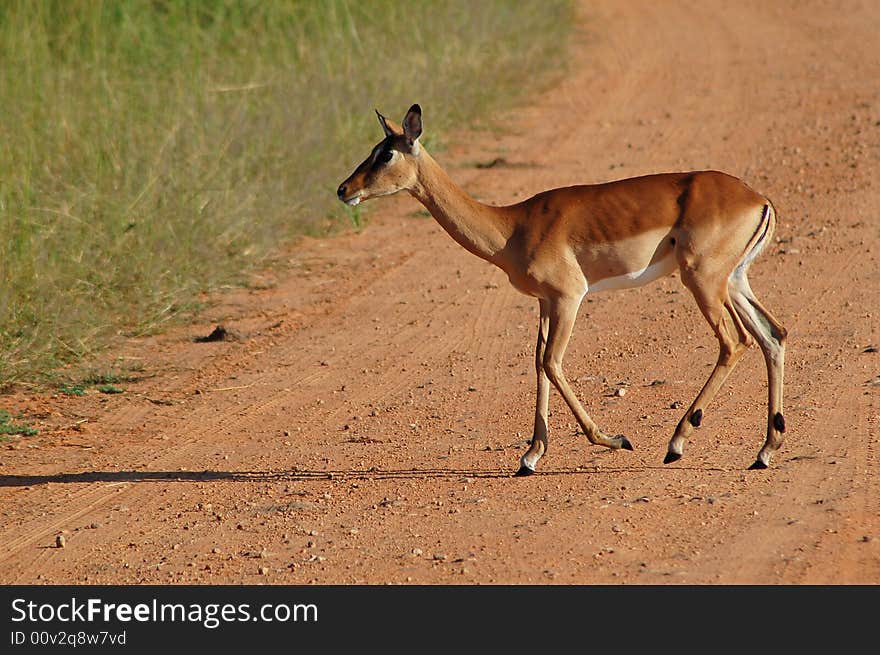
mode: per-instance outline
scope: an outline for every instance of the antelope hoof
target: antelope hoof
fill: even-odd
[[[622,435],[618,435],[615,437],[620,443],[619,448],[626,450],[633,451],[634,449],[631,443],[626,436]]]
[[[520,469],[515,473],[514,477],[521,477],[530,476],[535,474],[535,470],[528,467],[524,465],[521,465]]]
[[[758,459],[747,469],[750,470],[758,470],[767,469],[768,465],[764,462]]]
[[[664,458],[663,463],[668,464],[679,460],[682,456],[682,454],[669,451]]]

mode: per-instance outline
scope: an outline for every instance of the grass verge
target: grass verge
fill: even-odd
[[[17,381],[44,382],[60,365],[92,354],[116,334],[154,331],[172,318],[195,308],[198,294],[219,284],[236,283],[244,271],[265,265],[299,234],[323,234],[365,220],[362,214],[348,216],[334,198],[334,189],[377,134],[373,107],[395,117],[416,101],[429,112],[434,143],[458,123],[491,122],[493,112],[535,90],[543,75],[561,68],[573,11],[568,0],[450,0],[443,2],[383,0],[178,0],[121,0],[109,3],[86,0],[8,0],[0,4],[0,242],[0,388]]]

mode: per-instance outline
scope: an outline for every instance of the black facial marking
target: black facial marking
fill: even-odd
[[[387,163],[392,159],[394,150],[390,142],[390,139],[386,139],[375,146],[368,161],[372,162],[374,164],[383,164]]]
[[[701,409],[697,409],[691,416],[689,420],[691,424],[695,427],[699,427],[701,424],[703,413]]]
[[[784,416],[778,412],[773,416],[773,423],[776,430],[781,433],[784,433],[786,429]]]

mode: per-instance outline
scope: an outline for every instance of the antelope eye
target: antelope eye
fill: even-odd
[[[383,163],[387,163],[392,159],[393,155],[393,151],[389,149],[388,150],[384,150],[380,152],[378,156],[378,160]]]

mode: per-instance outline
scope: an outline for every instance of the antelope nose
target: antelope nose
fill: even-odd
[[[337,195],[339,199],[343,199],[345,197],[347,189],[346,190],[346,188],[345,182],[338,187],[337,191]]]

